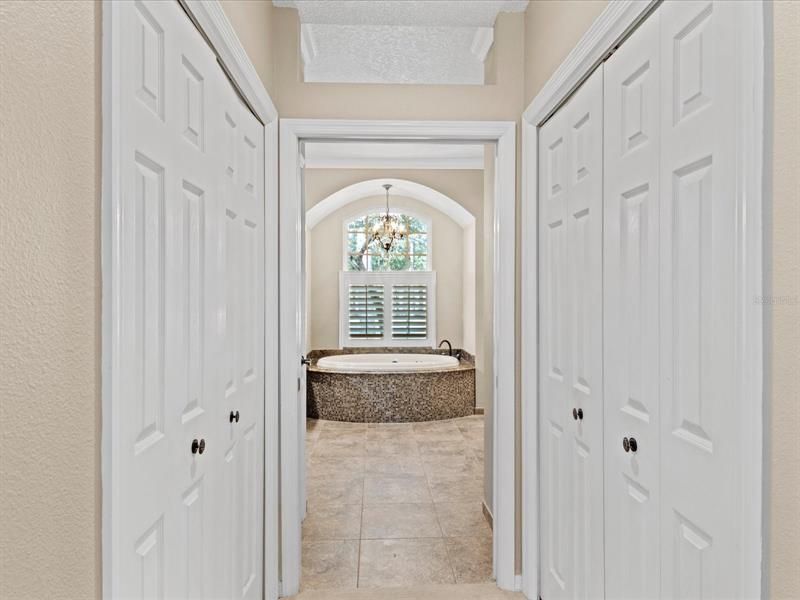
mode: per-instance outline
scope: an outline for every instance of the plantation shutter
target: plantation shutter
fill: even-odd
[[[428,335],[428,286],[423,284],[392,285],[392,339],[426,339]]]
[[[369,284],[350,284],[348,298],[348,334],[351,339],[381,339],[384,334],[384,286]]]

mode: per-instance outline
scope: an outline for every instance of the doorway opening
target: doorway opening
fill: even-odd
[[[495,581],[504,590],[514,587],[514,126],[508,123],[407,123],[282,120],[281,176],[281,501],[283,594],[310,589],[343,589]],[[387,248],[372,243],[372,234],[386,213],[401,231]],[[388,210],[384,185],[389,185]]]

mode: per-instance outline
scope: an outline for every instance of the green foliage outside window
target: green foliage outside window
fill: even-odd
[[[429,242],[427,227],[423,222],[412,216],[401,214],[394,214],[405,226],[407,234],[405,238],[396,242],[388,252],[384,251],[377,242],[369,242],[373,226],[379,221],[382,215],[378,214],[371,214],[352,220],[347,226],[347,253],[346,270],[379,272],[394,271],[428,271]]]

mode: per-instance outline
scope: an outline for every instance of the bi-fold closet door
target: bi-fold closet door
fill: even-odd
[[[112,466],[109,482],[112,521],[110,525],[110,596],[117,598],[224,598],[253,600],[262,596],[264,469],[264,128],[235,92],[209,46],[177,2],[141,1],[109,5],[115,41],[112,90],[119,102],[114,152],[119,158],[119,188],[115,214],[112,318],[114,409],[109,416]]]
[[[736,112],[739,93],[736,66],[742,2],[663,2],[539,129],[540,503],[540,593],[543,598],[741,598],[745,551],[738,522],[747,493],[740,485],[746,460],[740,442],[747,429],[737,405],[737,307],[742,297],[740,259],[743,225],[738,217]]]
[[[541,581],[543,598],[596,598],[603,594],[603,464],[602,339],[602,131],[603,69],[602,64],[540,130],[539,141],[540,337],[540,469],[542,518],[540,523]]]
[[[659,6],[605,63],[604,226],[603,242],[605,427],[605,534],[606,598],[741,598],[745,548],[741,541],[742,503],[749,492],[740,487],[746,457],[741,449],[747,423],[742,422],[737,385],[737,307],[743,295],[737,265],[743,226],[738,220],[737,161],[738,52],[744,2],[665,2]]]

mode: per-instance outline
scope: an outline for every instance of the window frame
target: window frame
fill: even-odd
[[[348,242],[349,224],[357,218],[364,217],[374,214],[385,214],[385,205],[360,210],[349,215],[342,220],[342,271],[347,272],[382,273],[421,273],[433,271],[432,248],[433,237],[432,228],[432,220],[428,217],[421,215],[415,211],[407,209],[402,205],[390,206],[390,214],[400,214],[412,217],[423,223],[426,229],[428,251],[426,255],[426,270],[408,271],[348,271],[348,260],[349,254]]]
[[[352,271],[340,271],[339,284],[339,347],[436,347],[436,273],[432,271],[388,271],[384,272]],[[419,285],[427,285],[427,337],[416,339],[392,339],[392,285]],[[349,337],[349,286],[351,285],[383,285],[384,305],[384,328],[382,337],[369,339]]]

